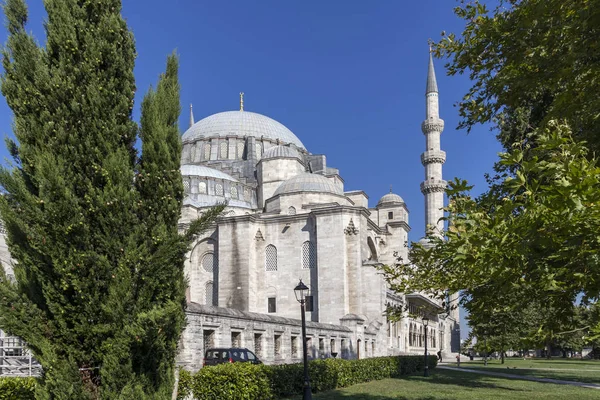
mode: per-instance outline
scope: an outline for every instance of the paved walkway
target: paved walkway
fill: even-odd
[[[541,378],[521,375],[501,373],[497,372],[493,372],[489,370],[482,371],[482,370],[457,367],[453,367],[445,365],[439,365],[435,368],[458,371],[468,372],[485,375],[501,377],[503,378],[516,379],[539,382],[545,383],[549,383],[569,385],[588,388],[600,390],[600,385],[592,383],[588,383],[564,380],[560,380],[547,378]]]

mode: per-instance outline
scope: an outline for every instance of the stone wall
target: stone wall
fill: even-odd
[[[259,359],[266,364],[294,363],[302,361],[302,336],[300,320],[218,307],[207,306],[189,302],[187,312],[188,323],[179,346],[178,364],[193,372],[202,367],[205,349],[213,347],[245,347],[256,353]],[[362,319],[354,314],[341,319],[341,325],[307,322],[307,339],[309,358],[312,359],[332,357],[334,352],[338,358],[350,359],[371,357],[380,353],[384,344],[376,342],[376,334],[371,332],[362,325]],[[300,308],[298,304],[298,316],[300,316]]]

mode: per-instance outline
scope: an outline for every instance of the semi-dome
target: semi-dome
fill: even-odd
[[[289,146],[274,146],[264,151],[262,156],[262,160],[270,159],[275,158],[300,158],[299,152],[295,149]]]
[[[228,181],[239,182],[235,178],[221,171],[215,169],[200,165],[183,165],[180,167],[180,171],[183,176],[193,176],[206,177],[219,179],[230,180]]]
[[[190,141],[202,138],[226,137],[231,135],[244,136],[250,136],[258,138],[263,137],[270,140],[293,144],[302,149],[306,149],[301,141],[286,127],[282,124],[266,116],[256,113],[245,111],[228,111],[211,115],[193,124],[182,136],[182,141]]]
[[[275,191],[274,196],[284,194],[299,192],[312,192],[327,193],[339,195],[344,195],[343,190],[332,181],[324,176],[310,173],[304,173],[293,177],[283,182]]]
[[[384,205],[396,203],[404,203],[404,201],[401,196],[398,195],[390,192],[382,197],[377,204],[378,207]]]

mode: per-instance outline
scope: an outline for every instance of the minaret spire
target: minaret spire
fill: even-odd
[[[194,123],[193,106],[190,102],[190,127],[194,125],[195,121]]]
[[[439,220],[443,217],[444,197],[444,192],[448,183],[442,179],[442,166],[446,159],[446,153],[440,149],[440,137],[444,127],[444,121],[439,118],[439,105],[438,90],[433,61],[433,57],[430,40],[430,49],[426,91],[426,118],[422,125],[422,131],[426,138],[426,147],[425,151],[421,156],[421,160],[425,170],[425,179],[421,184],[421,191],[425,198],[425,220],[427,232],[441,233],[444,228],[444,222]]]
[[[437,83],[436,79],[434,66],[433,61],[433,57],[432,42],[430,38],[429,43],[429,60],[428,73],[426,89],[426,93],[433,93],[433,92],[437,93],[438,91]]]

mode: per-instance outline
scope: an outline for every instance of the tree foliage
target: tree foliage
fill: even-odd
[[[191,238],[215,219],[223,205],[206,213],[185,236],[178,233],[178,223],[184,191],[179,170],[181,147],[177,121],[180,111],[177,57],[171,56],[156,89],[148,92],[143,101],[141,126],[142,154],[139,158],[134,146],[139,134],[137,125],[131,118],[135,88],[133,72],[135,53],[133,37],[120,15],[121,5],[119,0],[84,1],[66,0],[45,0],[48,17],[45,25],[47,41],[43,48],[25,30],[28,10],[23,0],[7,0],[4,8],[10,37],[1,57],[4,69],[1,90],[14,114],[14,132],[17,142],[9,142],[15,168],[0,168],[0,184],[5,194],[0,197],[0,215],[7,229],[7,242],[15,264],[16,283],[0,277],[0,328],[25,339],[44,370],[36,398],[44,399],[118,399],[169,398],[173,387],[174,353],[185,322],[185,284],[183,262]]]
[[[430,236],[428,246],[414,244],[409,253],[409,258],[395,265],[383,267],[383,271],[392,289],[401,292],[422,291],[444,299],[447,290],[452,293],[464,291],[463,301],[484,319],[494,307],[518,309],[535,300],[548,303],[564,311],[561,315],[568,315],[577,296],[582,294],[585,299],[597,300],[600,293],[600,240],[597,234],[600,227],[600,167],[582,143],[574,142],[568,125],[552,122],[548,128],[536,132],[536,148],[528,148],[527,144],[516,144],[510,153],[502,153],[500,163],[511,166],[516,176],[509,176],[497,184],[506,196],[497,201],[494,196],[475,199],[469,195],[470,188],[466,182],[457,179],[450,183],[447,192],[450,204],[446,208],[449,227],[445,239],[434,235]],[[507,298],[508,293],[517,293],[515,297]],[[528,160],[523,156],[528,151]]]
[[[600,0],[500,0],[496,8],[490,10],[482,1],[463,1],[455,10],[456,15],[465,21],[465,28],[460,36],[453,33],[444,36],[437,46],[438,55],[450,57],[447,69],[450,75],[468,73],[474,84],[459,103],[459,111],[462,118],[459,127],[470,129],[479,123],[494,123],[501,143],[509,150],[513,143],[527,140],[529,133],[553,119],[566,121],[571,127],[575,138],[588,140],[591,150],[600,150],[600,129],[598,123],[600,100],[596,94],[600,88]]]

